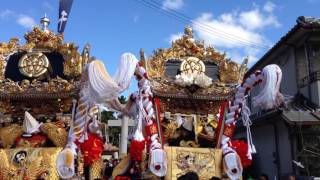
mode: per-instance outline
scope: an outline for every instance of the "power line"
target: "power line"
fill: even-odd
[[[172,14],[177,14],[175,15],[181,18],[185,21],[190,22],[198,26],[199,26],[203,29],[209,30],[209,31],[213,33],[217,33],[219,35],[234,41],[235,40],[242,43],[242,44],[246,44],[250,46],[255,46],[257,47],[269,49],[269,47],[258,44],[256,42],[252,42],[235,35],[224,32],[210,25],[206,25],[206,24],[191,20],[192,18],[185,15],[181,13],[170,8],[166,8],[170,10],[166,10],[169,12],[171,11]],[[163,6],[158,2],[154,0],[150,0],[157,5],[156,6],[156,7],[161,9],[162,10],[167,11],[160,6]],[[145,2],[147,2],[146,0]]]
[[[184,19],[193,23],[197,25],[202,27],[207,28],[215,32],[223,34],[226,36],[231,37],[243,42],[248,43],[255,45],[257,45],[257,43],[256,42],[252,42],[235,35],[224,32],[210,25],[207,25],[190,19],[192,19],[192,18],[171,8],[166,8],[168,9],[173,13],[178,15]],[[158,2],[155,0],[150,0],[154,3],[159,7],[161,8],[162,5]]]
[[[178,21],[185,23],[192,23],[198,26],[198,28],[208,33],[213,33],[217,36],[226,40],[229,40],[230,43],[237,43],[245,46],[249,46],[252,47],[266,49],[270,47],[259,45],[258,44],[248,41],[242,40],[238,37],[221,31],[216,29],[211,26],[206,25],[193,20],[190,20],[191,18],[179,12],[175,11],[171,9],[171,11],[161,8],[159,3],[152,0],[148,2],[149,1],[140,0],[136,0],[136,2],[138,2],[143,5],[154,10],[156,10],[161,13],[167,16],[175,19]]]
[[[248,46],[250,46],[258,48],[269,48],[266,46],[260,45],[256,43],[245,40],[237,36],[227,33],[221,31],[209,25],[204,24],[190,19],[193,19],[179,12],[169,8],[171,11],[164,9],[160,6],[163,6],[159,3],[155,1],[151,0],[153,3],[157,3],[156,4],[152,4],[157,8],[158,8],[163,11],[166,11],[176,16],[181,19],[185,22],[190,23],[192,23],[196,25],[201,29],[209,33],[214,33],[218,36],[225,39],[232,40],[233,43],[238,43],[234,41],[237,41],[243,45]],[[147,1],[143,1],[147,3],[148,3]],[[149,0],[149,5],[151,3]]]

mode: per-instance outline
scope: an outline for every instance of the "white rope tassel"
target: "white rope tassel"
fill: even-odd
[[[144,118],[144,120],[146,125],[151,125],[154,123],[155,119],[155,112],[153,107],[153,103],[150,97],[152,97],[152,94],[149,80],[147,78],[145,73],[146,73],[145,69],[141,66],[137,65],[136,68],[136,74],[140,76],[141,79],[138,81],[139,93],[138,105],[141,112]],[[150,136],[151,140],[150,150],[149,165],[149,170],[157,176],[161,177],[165,175],[167,170],[167,165],[166,154],[158,140],[158,134],[154,134]]]
[[[133,137],[134,137],[134,140],[140,141],[144,141],[145,139],[142,133],[142,124],[143,116],[141,110],[140,111],[138,115],[138,122],[136,130]]]
[[[254,105],[257,105],[265,109],[273,108],[278,106],[283,102],[283,97],[279,91],[282,75],[281,69],[276,65],[268,65],[263,69],[262,73],[258,71],[251,75],[245,80],[243,84],[237,87],[237,91],[234,98],[233,103],[229,104],[229,113],[226,114],[225,126],[234,125],[237,119],[238,113],[242,112],[242,120],[243,124],[246,128],[247,137],[248,145],[248,150],[247,155],[248,159],[252,159],[252,154],[256,153],[256,149],[253,143],[250,127],[252,124],[250,117],[251,112],[246,103],[246,94],[262,81],[263,88],[259,94],[253,100]],[[221,147],[224,155],[224,161],[227,168],[227,173],[230,179],[237,179],[241,176],[242,172],[242,168],[241,163],[236,155],[236,151],[233,150],[230,138],[223,135],[222,138]],[[237,173],[232,172],[235,168]]]
[[[243,124],[246,128],[247,137],[248,145],[248,150],[247,155],[248,159],[252,159],[252,154],[256,153],[256,149],[253,143],[251,132],[250,126],[252,125],[252,121],[250,119],[250,115],[251,113],[249,108],[246,103],[246,101],[243,102],[242,116],[242,120]]]
[[[282,73],[280,67],[274,64],[273,64],[265,67],[262,72],[262,81],[263,79],[262,86],[263,86],[261,91],[260,92],[257,96],[253,98],[253,102],[254,106],[258,106],[264,109],[270,109],[279,106],[283,101],[283,97],[279,90],[282,77]]]

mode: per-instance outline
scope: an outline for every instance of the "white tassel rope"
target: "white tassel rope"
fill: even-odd
[[[272,64],[274,65],[269,65],[264,68],[262,72],[263,80],[262,84],[263,86],[260,92],[257,96],[253,98],[253,104],[254,106],[258,106],[264,109],[270,109],[279,106],[283,101],[283,96],[279,91],[281,81],[282,77],[282,73],[280,67],[276,65]]]
[[[138,82],[139,92],[138,106],[144,117],[145,125],[146,125],[150,126],[154,124],[156,120],[155,117],[155,112],[153,106],[152,97],[153,95],[151,91],[150,83],[147,77],[145,69],[142,66],[138,65],[136,67],[136,73],[139,77],[140,78]],[[150,157],[149,169],[152,171],[151,172],[158,176],[163,176],[166,174],[167,168],[167,163],[166,156],[161,144],[160,143],[158,138],[158,134],[151,134]],[[159,168],[155,168],[156,165]]]
[[[246,100],[245,96],[258,84],[262,82],[263,86],[261,91],[254,99],[254,104],[266,109],[276,107],[280,105],[283,101],[283,97],[279,90],[282,77],[282,73],[280,68],[276,65],[269,65],[264,68],[262,72],[258,71],[248,77],[241,86],[238,87],[233,102],[228,105],[229,112],[226,115],[225,126],[234,126],[239,114],[242,109],[242,121],[245,127],[246,127],[248,144],[248,151],[247,155],[250,160],[252,157],[252,153],[257,153],[252,139],[250,127],[252,123],[249,117],[251,113],[249,109],[246,104]],[[221,146],[224,154],[231,152],[231,137],[222,136]]]
[[[84,72],[82,76],[81,89],[79,96],[77,111],[75,116],[74,127],[74,131],[78,140],[82,142],[88,138],[87,132],[88,130],[88,124],[91,118],[89,112],[94,109],[93,107],[97,104],[103,104],[107,106],[113,106],[114,104],[108,104],[108,102],[112,102],[112,100],[118,97],[120,93],[127,89],[130,83],[138,62],[134,55],[130,53],[123,53],[120,59],[120,65],[113,79],[111,78],[104,65],[103,62],[96,60],[91,62],[84,68]],[[93,126],[97,127],[97,122],[94,122]]]

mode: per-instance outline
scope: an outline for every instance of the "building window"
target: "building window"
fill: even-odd
[[[310,69],[310,73],[313,73],[320,70],[320,43],[310,43],[308,46],[308,55],[310,66],[309,65]]]

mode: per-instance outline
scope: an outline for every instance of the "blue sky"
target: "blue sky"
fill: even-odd
[[[74,0],[73,6],[65,32],[65,41],[71,41],[77,43],[81,50],[85,43],[89,42],[93,48],[90,54],[104,61],[111,75],[115,72],[120,55],[124,52],[132,52],[138,56],[140,47],[145,49],[146,54],[150,55],[154,49],[169,46],[169,42],[183,32],[184,27],[189,24],[193,26],[196,38],[204,39],[207,44],[211,44],[218,49],[226,52],[234,61],[241,62],[243,57],[249,56],[253,65],[267,50],[295,25],[297,17],[302,15],[320,17],[320,0],[307,0],[303,1],[293,0],[279,0],[269,1],[259,0],[255,1],[243,0],[173,0],[155,0],[164,10],[173,9],[189,17],[191,22],[187,23],[178,21],[143,5],[135,0],[102,0],[98,1]],[[46,13],[51,20],[50,29],[57,31],[58,0],[1,0],[0,13],[0,42],[8,41],[10,37],[18,37],[22,39],[25,32],[31,29],[31,26],[38,24],[39,19]],[[216,31],[208,33],[208,26]],[[248,46],[248,43],[253,44],[257,47]],[[134,89],[134,84],[130,89]]]

